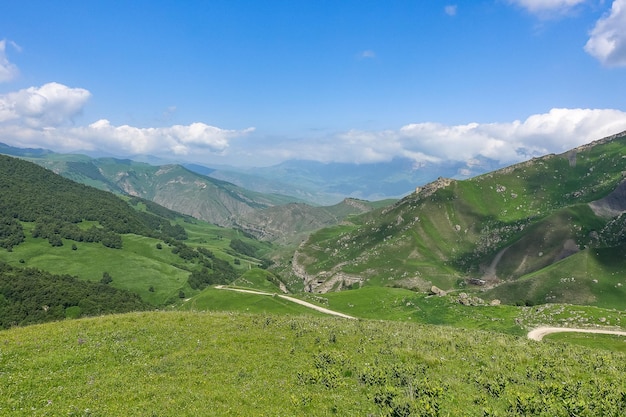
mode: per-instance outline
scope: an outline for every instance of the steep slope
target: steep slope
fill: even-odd
[[[349,216],[365,213],[380,205],[379,203],[372,203],[367,201],[352,199],[347,199],[335,205],[326,207],[315,207],[300,203],[293,203],[249,212],[237,219],[237,226],[249,233],[261,239],[286,243],[298,242],[310,232],[340,223]]]
[[[287,243],[299,241],[303,234],[341,222],[345,216],[365,212],[378,205],[350,198],[329,207],[320,207],[299,203],[297,198],[276,194],[253,192],[228,182],[205,176],[211,169],[193,165],[188,166],[201,174],[195,173],[179,165],[156,166],[127,159],[103,158],[93,159],[83,155],[64,155],[42,150],[26,150],[4,146],[5,151],[23,157],[74,181],[115,193],[140,197],[175,211],[224,227],[237,227],[261,239]]]
[[[111,158],[92,159],[79,155],[64,155],[54,154],[45,158],[34,158],[30,160],[72,180],[97,187],[104,190],[144,198],[170,209],[218,225],[228,227],[235,224],[234,219],[255,210],[286,203],[293,202],[294,198],[277,195],[264,194],[247,190],[230,183],[194,173],[178,165],[155,166],[134,161]]]
[[[626,169],[626,134],[622,133],[572,150],[560,155],[549,155],[468,180],[458,181],[441,179],[421,189],[392,206],[351,219],[352,223],[314,233],[293,257],[293,271],[303,280],[310,291],[327,291],[351,285],[398,285],[428,290],[433,284],[446,290],[473,283],[482,284],[480,288],[495,286],[541,270],[580,251],[603,246],[622,244],[623,230],[623,182]],[[586,271],[578,271],[581,277],[586,275]]]

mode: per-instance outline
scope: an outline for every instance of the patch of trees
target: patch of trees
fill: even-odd
[[[25,237],[21,223],[13,218],[7,217],[0,217],[0,247],[4,248],[10,251],[13,247],[18,245],[25,240]]]
[[[226,261],[215,257],[211,262],[210,267],[204,267],[197,271],[193,271],[189,277],[188,280],[189,285],[194,289],[200,290],[205,288],[210,285],[229,284],[237,278],[237,271]]]
[[[137,294],[111,287],[103,284],[84,281],[68,275],[54,275],[47,272],[32,268],[20,268],[11,266],[5,262],[0,262],[0,328],[8,328],[12,326],[32,324],[60,320],[70,317],[79,317],[144,310],[151,309],[150,305],[142,301]]]
[[[238,273],[230,263],[220,258],[216,258],[212,251],[202,247],[192,248],[179,241],[168,242],[172,245],[172,253],[178,255],[181,259],[195,262],[202,267],[198,270],[192,271],[187,281],[193,289],[202,289],[210,285],[227,284],[233,281],[238,277]]]
[[[232,239],[229,245],[231,249],[232,249],[238,253],[252,257],[256,257],[256,251],[257,251],[256,247],[239,239],[234,238],[236,239]]]
[[[122,239],[120,235],[114,232],[93,226],[88,229],[82,229],[75,224],[58,222],[50,218],[38,219],[32,233],[33,237],[47,239],[52,246],[63,246],[62,239],[73,240],[77,242],[100,243],[106,247],[118,249],[122,248]]]

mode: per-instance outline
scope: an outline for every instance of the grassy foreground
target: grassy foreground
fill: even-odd
[[[622,415],[626,413],[626,355],[553,342],[541,343],[503,334],[397,322],[356,321],[322,317],[229,313],[152,312],[135,313],[30,326],[0,332],[0,415],[23,416],[223,416],[372,415],[376,416],[539,415],[563,416]]]

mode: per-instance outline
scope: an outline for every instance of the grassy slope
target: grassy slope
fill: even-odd
[[[0,369],[4,378],[0,388],[0,415],[39,416],[63,415],[78,416],[187,416],[210,415],[263,416],[320,415],[501,415],[623,415],[626,410],[626,355],[554,343],[538,343],[521,338],[476,331],[402,323],[287,316],[222,313],[137,313],[18,328],[0,332]]]
[[[605,224],[585,204],[607,195],[622,179],[622,172],[626,170],[626,160],[623,155],[626,138],[622,137],[611,142],[578,150],[574,159],[572,152],[559,155],[552,155],[469,180],[454,182],[430,195],[421,194],[408,196],[393,206],[351,219],[353,224],[329,228],[313,234],[305,246],[299,249],[297,259],[309,274],[344,273],[365,277],[369,285],[388,285],[395,282],[423,289],[433,284],[443,288],[453,288],[462,278],[481,277],[500,251],[510,246],[511,250],[504,251],[496,270],[499,279],[515,279],[543,268],[558,259],[568,239],[572,239],[580,246],[590,243],[588,234]],[[611,265],[603,265],[598,271],[603,279]]]
[[[63,247],[51,247],[47,240],[32,238],[31,230],[34,225],[24,222],[26,241],[14,248],[11,253],[0,249],[0,259],[12,264],[38,268],[56,274],[67,274],[91,281],[99,281],[106,270],[113,279],[112,286],[137,293],[145,300],[156,306],[178,302],[178,294],[181,289],[188,297],[198,292],[188,287],[187,280],[190,273],[188,269],[197,267],[193,263],[186,261],[171,253],[171,249],[159,240],[131,234],[123,235],[123,249],[109,249],[98,243],[88,243],[65,240]],[[243,237],[240,232],[215,226],[201,221],[185,222],[181,220],[180,224],[184,226],[188,232],[189,238],[186,242],[189,246],[208,248],[217,256],[233,264],[235,258],[240,259],[240,266],[235,265],[242,273],[249,268],[258,264],[258,260],[233,253],[228,246],[231,239],[238,238],[258,247],[260,254],[268,250],[269,245]],[[161,242],[163,247],[159,250],[156,245]],[[72,244],[76,244],[77,250],[72,250]]]

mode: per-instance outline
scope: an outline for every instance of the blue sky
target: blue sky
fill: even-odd
[[[580,0],[370,1],[366,0],[214,1],[23,1],[5,1],[0,7],[0,141],[17,146],[42,147],[62,152],[91,151],[123,156],[145,154],[205,164],[266,165],[289,159],[368,163],[407,157],[419,162],[455,159],[469,162],[482,155],[508,164],[550,152],[558,152],[626,129],[626,0]]]

